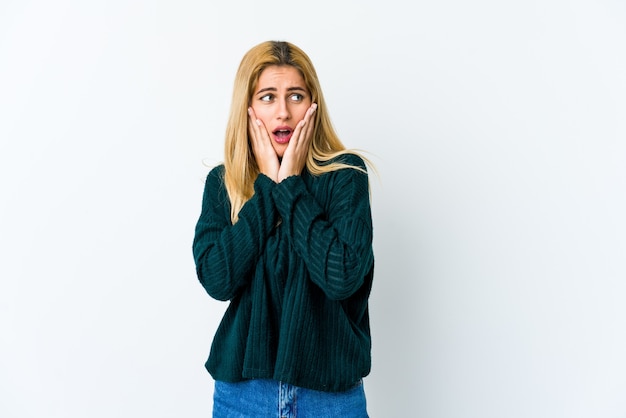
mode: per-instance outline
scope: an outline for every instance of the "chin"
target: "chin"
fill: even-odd
[[[283,144],[285,145],[278,146],[274,146],[274,151],[275,149],[276,155],[280,158],[282,158],[283,157],[287,147],[287,144]]]

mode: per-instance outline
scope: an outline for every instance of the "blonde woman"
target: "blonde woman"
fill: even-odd
[[[193,251],[199,280],[210,296],[230,302],[213,340],[206,367],[215,381],[213,417],[367,417],[363,377],[369,374],[371,365],[371,347],[368,301],[372,285],[374,265],[368,174],[364,157],[345,148],[332,127],[316,72],[308,56],[299,47],[287,42],[268,41],[253,47],[244,56],[237,71],[226,133],[224,162],[211,170],[207,177],[200,216],[195,231]]]

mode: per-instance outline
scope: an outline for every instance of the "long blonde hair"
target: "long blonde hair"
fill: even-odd
[[[288,42],[268,41],[255,46],[245,54],[236,73],[229,117],[226,130],[224,163],[225,169],[224,181],[231,205],[231,220],[233,224],[238,220],[238,214],[243,205],[254,195],[253,185],[258,175],[259,170],[248,137],[247,110],[262,71],[270,65],[291,66],[299,70],[311,95],[312,102],[317,103],[314,132],[306,162],[306,168],[313,176],[344,168],[363,169],[338,162],[327,163],[332,159],[343,154],[356,152],[347,150],[335,132],[328,114],[319,81],[314,67],[308,56],[298,47]]]

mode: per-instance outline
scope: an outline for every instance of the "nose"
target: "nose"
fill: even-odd
[[[277,118],[281,120],[286,120],[290,119],[291,115],[290,111],[289,106],[286,99],[282,99],[278,101]]]

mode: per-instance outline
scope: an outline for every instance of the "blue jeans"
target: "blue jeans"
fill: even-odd
[[[347,391],[338,393],[317,391],[294,386],[289,384],[273,380],[261,379],[255,379],[237,383],[215,382],[213,413],[213,418],[306,418],[310,417],[321,418],[339,417],[344,418],[368,418],[365,395],[362,382]]]

